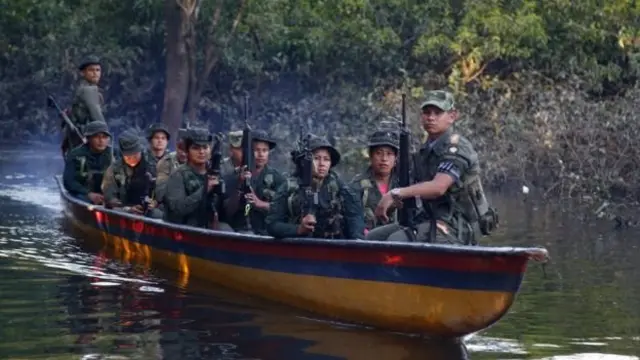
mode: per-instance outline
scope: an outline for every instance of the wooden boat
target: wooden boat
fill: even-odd
[[[542,248],[480,247],[453,246],[418,243],[399,243],[355,240],[299,239],[275,239],[271,237],[216,231],[174,224],[124,213],[89,204],[72,197],[64,188],[60,177],[56,177],[60,191],[65,215],[75,227],[90,236],[100,236],[120,251],[180,271],[186,276],[195,276],[234,289],[317,313],[335,319],[400,332],[420,333],[433,336],[458,337],[487,328],[505,315],[513,302],[523,279],[528,260],[546,258],[546,250]]]

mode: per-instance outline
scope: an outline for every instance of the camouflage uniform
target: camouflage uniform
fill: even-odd
[[[89,142],[73,149],[66,155],[65,162],[65,167],[63,175],[63,182],[66,189],[71,195],[84,201],[91,202],[87,196],[90,193],[101,193],[101,186],[103,174],[113,161],[112,151],[110,147],[99,153],[94,152],[89,148]],[[111,137],[105,122],[92,122],[86,125],[85,133],[88,139],[93,136],[102,133],[106,134]]]
[[[204,228],[208,228],[217,211],[219,221],[224,218],[223,197],[214,197],[212,192],[206,194],[207,180],[207,173],[200,173],[187,163],[177,168],[169,177],[164,200],[165,208],[165,220],[175,223]],[[205,129],[190,129],[185,141],[186,145],[210,145],[212,139],[210,134]],[[218,230],[233,231],[229,225],[218,221]]]
[[[167,182],[170,176],[181,164],[178,160],[177,152],[174,151],[163,157],[158,162],[156,166],[157,177],[156,178],[156,198],[159,202],[163,202],[166,191]],[[178,142],[183,141],[187,133],[186,129],[180,129],[178,133]]]
[[[233,163],[231,157],[225,157],[221,163],[221,175],[226,176],[237,172],[237,167]],[[242,129],[238,131],[231,131],[228,135],[229,144],[231,148],[241,148],[243,133]]]
[[[165,151],[160,157],[156,157],[150,148],[151,144],[151,140],[157,132],[165,132],[168,142],[170,139],[170,135],[169,131],[166,126],[160,123],[152,124],[147,131],[147,135],[146,138],[149,143],[149,147],[146,152],[147,153],[147,157],[153,167],[157,167],[158,163],[163,159],[169,155],[168,149],[165,149]]]
[[[268,165],[266,165],[262,171],[256,176],[251,178],[251,186],[257,196],[264,201],[271,202],[275,195],[276,191],[281,185],[285,183],[285,179],[278,170]],[[266,231],[265,218],[268,212],[255,208],[251,208],[248,214],[252,232],[256,234],[266,235]],[[248,231],[245,210],[245,206],[239,206],[235,214],[228,214],[229,224],[237,231]],[[271,151],[275,148],[277,144],[269,138],[265,131],[255,131],[252,135],[253,141],[260,141],[268,143]],[[239,175],[235,171],[225,177],[225,183],[228,189],[236,189],[240,190],[239,183]],[[239,197],[234,198],[242,204],[245,204]],[[230,190],[227,194],[232,194]],[[230,208],[227,204],[226,208]]]
[[[387,224],[373,214],[383,194],[379,191],[373,171],[370,166],[364,173],[356,175],[351,182],[351,186],[361,199],[364,210],[366,228],[370,230],[379,226]],[[399,143],[397,133],[385,131],[377,131],[369,138],[369,151],[373,151],[376,147],[383,146],[389,146],[397,152],[399,149]],[[389,190],[399,186],[397,174],[393,170],[389,182]],[[387,214],[391,222],[396,216],[396,209],[390,208]]]
[[[86,79],[81,79],[78,84],[74,93],[70,110],[68,110],[68,115],[70,119],[81,132],[84,132],[83,128],[90,122],[95,121],[106,122],[102,112],[102,108],[104,101],[98,86],[90,83]],[[63,153],[69,148],[73,148],[81,143],[81,140],[76,137],[63,123],[64,130]],[[96,57],[90,57],[81,63],[78,69],[81,71],[90,65],[99,65],[100,63]]]
[[[364,221],[362,205],[353,191],[347,185],[342,182],[334,171],[330,170],[317,191],[318,197],[318,204],[315,210],[315,215],[317,222],[312,237],[321,238],[352,239],[362,239],[364,231]],[[271,204],[270,210],[265,220],[268,233],[277,238],[290,238],[299,236],[297,230],[303,216],[301,212],[303,198],[299,186],[299,179],[296,175],[287,179],[286,183],[279,188]],[[336,149],[325,139],[315,137],[310,142],[310,151],[314,151],[323,148],[328,149],[331,155],[333,167],[339,163],[340,155]]]
[[[107,169],[102,182],[102,188],[106,205],[110,207],[128,207],[142,205],[149,199],[153,199],[156,172],[155,168],[149,161],[143,152],[144,148],[138,135],[134,130],[127,130],[120,135],[119,141],[119,145],[122,155],[126,156],[140,153],[142,157],[139,163],[133,168],[126,164],[123,159],[118,159]],[[162,218],[162,212],[158,209],[154,207],[147,215],[156,218]]]
[[[417,240],[439,243],[476,244],[480,234],[487,235],[498,222],[496,211],[489,206],[480,179],[480,169],[478,156],[469,140],[456,133],[450,128],[434,141],[425,143],[415,156],[415,182],[419,183],[433,180],[437,173],[446,173],[456,180],[443,196],[435,199],[422,199],[423,206],[431,211],[419,213],[415,219]],[[387,234],[390,241],[408,241],[407,233],[396,224],[392,224],[375,229],[368,234],[367,239],[384,240]],[[445,91],[431,91],[421,107],[435,106],[444,111],[454,110],[454,96]],[[432,237],[432,217],[441,224],[436,230],[435,240]]]

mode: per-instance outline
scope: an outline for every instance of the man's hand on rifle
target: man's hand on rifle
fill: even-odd
[[[252,175],[251,171],[248,170],[246,166],[244,166],[239,172],[239,177],[240,183],[242,183],[246,180],[244,179],[249,179],[253,176]]]
[[[374,214],[379,218],[386,222],[390,220],[389,219],[387,215],[387,213],[389,209],[394,203],[394,199],[389,191],[387,193],[383,195],[376,208]]]
[[[307,235],[313,233],[316,223],[316,219],[314,215],[309,214],[302,218],[301,223],[298,227],[297,232],[300,235]]]
[[[100,205],[104,204],[104,197],[102,194],[91,192],[90,191],[87,195],[88,199],[89,198],[93,204]]]
[[[142,205],[134,205],[136,206],[129,207],[127,208],[128,212],[138,215],[144,215],[144,210]]]
[[[207,192],[211,192],[219,183],[219,177],[214,175],[210,175],[209,177],[208,175],[207,186]]]
[[[252,189],[250,193],[245,195],[245,198],[247,202],[255,207],[255,208],[263,210],[268,210],[270,205],[269,202],[264,201],[259,198]]]

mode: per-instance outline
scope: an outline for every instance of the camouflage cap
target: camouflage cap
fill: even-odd
[[[212,141],[212,136],[207,129],[195,128],[190,128],[186,137],[185,136],[185,141],[192,144],[204,146],[205,145],[209,145]]]
[[[97,56],[91,55],[89,56],[88,56],[84,59],[83,60],[78,67],[80,71],[84,70],[87,66],[94,65],[101,65],[100,60]]]
[[[455,109],[455,103],[453,94],[449,92],[441,90],[436,90],[427,92],[425,101],[421,104],[421,110],[428,106],[434,106],[444,111],[449,111]]]
[[[242,142],[243,132],[242,130],[238,130],[236,131],[232,131],[228,133],[228,137],[229,143],[231,147],[235,147],[237,148],[242,146]]]
[[[118,141],[120,150],[123,156],[127,156],[142,152],[143,146],[140,136],[136,130],[132,129],[128,129],[120,134]]]
[[[369,138],[368,147],[371,148],[381,146],[387,146],[391,147],[396,150],[399,150],[399,137],[396,131],[382,131],[378,130],[373,133]]]
[[[255,141],[264,142],[268,144],[270,150],[274,149],[277,145],[275,141],[271,139],[266,131],[262,130],[254,130],[256,131],[252,131],[252,137],[253,141]]]
[[[147,139],[149,140],[158,132],[163,132],[166,134],[167,140],[170,140],[170,134],[168,129],[164,124],[160,123],[156,123],[150,125],[147,131]]]
[[[106,123],[102,121],[93,121],[84,126],[84,130],[83,132],[84,136],[89,137],[102,133],[108,135],[106,136],[112,137],[112,134],[109,132],[108,127]]]

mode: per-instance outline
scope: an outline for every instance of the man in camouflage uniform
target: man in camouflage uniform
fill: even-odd
[[[81,74],[81,78],[74,93],[71,107],[68,113],[70,119],[79,130],[84,133],[83,129],[89,122],[96,121],[106,122],[102,112],[103,98],[98,86],[101,76],[101,65],[99,59],[94,56],[90,56],[82,62],[78,68]],[[75,135],[71,133],[71,130],[65,127],[64,130],[65,136],[62,146],[63,154],[69,149],[73,148],[81,143],[81,139],[77,139]]]
[[[63,175],[63,182],[66,189],[71,195],[84,201],[96,204],[104,204],[104,199],[101,189],[103,174],[113,161],[112,151],[109,145],[111,135],[105,122],[94,121],[86,125],[85,130],[85,135],[87,138],[87,143],[73,149],[66,155],[65,162],[65,167]]]
[[[221,172],[223,176],[236,172],[238,167],[240,167],[242,162],[242,145],[243,131],[241,130],[229,132],[228,136],[229,144],[229,157],[224,158],[221,164]]]
[[[299,150],[292,152],[292,159],[296,166],[296,173],[285,182],[278,190],[271,204],[269,212],[265,220],[268,233],[277,238],[286,238],[308,236],[319,238],[354,239],[362,239],[364,232],[364,219],[362,205],[353,190],[339,179],[339,176],[331,169],[340,162],[340,154],[327,140],[316,136],[311,136]],[[300,188],[300,179],[302,175],[301,161],[305,155],[312,155],[312,180],[310,197],[305,194],[306,189]],[[308,209],[312,212],[305,213]]]
[[[156,167],[159,161],[168,156],[169,152],[167,148],[170,138],[170,134],[168,128],[161,123],[157,123],[150,126],[147,132],[147,138],[149,145],[147,152],[147,156],[152,166]]]
[[[362,201],[365,216],[366,232],[376,227],[390,223],[378,218],[374,215],[374,211],[383,195],[393,188],[399,186],[397,174],[394,170],[396,163],[397,155],[399,148],[399,141],[397,132],[391,131],[382,131],[375,131],[370,137],[368,145],[370,164],[366,171],[358,175],[352,180],[351,185]],[[395,207],[389,209],[387,217],[395,220],[396,214]]]
[[[206,129],[189,129],[188,134],[185,139],[185,147],[187,151],[187,163],[181,166],[170,175],[164,199],[165,210],[165,220],[175,223],[204,228],[213,228],[217,230],[234,231],[228,224],[221,222],[224,218],[223,200],[218,191],[223,182],[217,177],[207,175],[206,163],[211,155],[210,145],[213,138]]]
[[[153,198],[155,183],[155,166],[148,160],[144,150],[144,146],[136,130],[128,129],[121,134],[118,141],[120,150],[122,156],[109,166],[103,178],[102,188],[106,206],[139,215],[162,218],[162,212],[156,208],[157,203]]]
[[[237,231],[247,232],[251,231],[256,234],[266,235],[266,227],[264,220],[277,189],[286,181],[278,170],[268,165],[270,151],[276,147],[276,142],[269,138],[265,131],[259,130],[252,132],[255,169],[251,171],[237,172],[231,172],[225,176],[228,197],[225,201],[225,206],[230,225]],[[245,177],[251,177],[251,193],[244,195],[242,187]]]
[[[458,116],[453,95],[445,91],[430,91],[421,107],[423,128],[429,133],[429,138],[415,157],[415,184],[404,188],[395,188],[383,196],[375,211],[376,215],[385,219],[387,211],[393,204],[412,197],[420,197],[425,211],[414,220],[415,229],[400,229],[398,224],[391,224],[373,230],[368,234],[367,239],[396,241],[410,241],[412,236],[408,236],[412,231],[416,240],[437,243],[462,244],[477,244],[477,239],[482,235],[488,235],[498,223],[497,213],[489,206],[480,179],[480,169],[478,156],[469,140],[456,133],[451,127]]]
[[[176,151],[168,154],[158,161],[156,168],[157,172],[156,185],[156,199],[159,203],[163,203],[164,195],[165,197],[167,183],[170,176],[179,166],[185,163],[187,159],[184,139],[187,134],[187,129],[179,129],[176,147]]]

